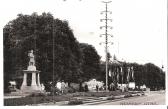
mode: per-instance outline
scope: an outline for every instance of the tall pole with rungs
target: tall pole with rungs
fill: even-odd
[[[101,30],[103,27],[105,28],[105,34],[101,34],[100,36],[105,35],[105,40],[104,44],[105,42],[105,47],[106,61],[106,91],[108,91],[108,43],[112,43],[110,42],[108,42],[108,36],[113,36],[109,34],[108,33],[108,28],[112,29],[112,27],[110,26],[108,26],[108,21],[111,21],[112,23],[112,19],[108,19],[108,13],[111,14],[113,13],[110,11],[108,11],[108,7],[107,7],[109,2],[110,3],[112,2],[110,1],[106,2],[104,1],[101,3],[105,3],[106,9],[106,10],[101,12],[101,14],[105,13],[105,19],[100,19],[101,23],[103,21],[105,21],[105,26],[103,26],[100,27]]]

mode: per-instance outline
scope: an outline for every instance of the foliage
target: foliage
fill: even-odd
[[[128,93],[130,94],[127,94],[123,97],[125,98],[132,97],[132,94]]]
[[[138,91],[140,87],[140,86],[145,85],[147,85],[145,86],[152,89],[150,90],[154,90],[165,89],[165,72],[163,72],[163,70],[157,66],[151,63],[148,63],[143,65],[136,63],[132,63],[120,62],[123,69],[123,84],[126,84],[127,82],[127,76],[128,72],[127,67],[132,67],[133,65],[134,75],[134,79],[131,79],[130,82],[135,82],[136,86],[138,86]],[[103,78],[102,79],[105,83],[105,62],[103,62],[100,64],[101,68],[101,73],[99,73],[99,76]],[[116,66],[111,64],[110,63],[109,68],[113,68],[118,66]],[[119,78],[119,83],[122,83],[121,77],[121,73],[120,75]],[[110,84],[112,80],[110,76],[108,79],[109,79],[109,84]]]
[[[160,89],[161,88],[165,88],[165,73],[158,67],[153,64],[149,63],[147,64],[145,64],[145,69],[146,67],[145,71],[146,69],[146,74],[144,74],[144,76],[145,80],[143,80],[147,83],[144,83],[148,86],[146,87],[150,87],[152,90],[156,90],[154,88]]]
[[[49,90],[51,96],[52,95],[59,95],[61,93],[60,89],[59,89],[56,87],[51,86],[50,89],[52,90]]]
[[[157,90],[166,88],[165,87],[165,72],[163,72],[163,70],[157,66],[151,63],[148,63],[144,65],[140,65],[136,63],[131,63],[127,65],[132,66],[133,66],[134,70],[135,80],[136,85],[139,86],[145,85],[150,88],[154,90],[156,89]]]
[[[111,96],[106,99],[108,100],[114,100],[116,98],[113,96]]]
[[[83,101],[81,100],[75,99],[77,100],[70,100],[68,103],[68,105],[76,105],[83,104]]]
[[[31,96],[30,96],[19,98],[4,99],[4,105],[7,106],[13,106],[26,105],[30,105],[42,103],[47,103],[55,101],[55,102],[64,101],[69,101],[69,99],[72,103],[72,105],[79,104],[81,103],[81,101],[76,99],[77,98],[73,98],[73,97],[82,96],[93,97],[91,96],[98,97],[107,97],[111,96],[124,95],[128,94],[130,92],[121,92],[114,91],[110,92],[79,92],[70,94],[62,95],[49,96],[41,94],[37,95],[39,94],[34,94]]]
[[[86,81],[87,81],[92,78],[96,78],[100,70],[100,65],[99,67],[100,63],[100,57],[97,52],[93,46],[85,43],[80,43],[80,48],[82,52],[82,61],[83,59],[82,64],[82,70],[83,72],[81,76],[82,78],[81,77],[81,82]]]
[[[31,97],[43,97],[48,96],[44,93],[33,93],[27,96]]]
[[[32,15],[27,15],[19,14],[17,18],[11,21],[5,26],[3,30],[4,40],[4,76],[5,80],[9,80],[12,76],[10,75],[13,75],[27,68],[28,62],[29,60],[27,55],[29,51],[29,50],[33,49],[34,51],[37,69],[41,70],[41,78],[42,82],[44,82],[53,81],[53,77],[54,79],[54,84],[59,78],[59,80],[63,80],[66,82],[78,82],[79,77],[82,71],[81,70],[81,53],[78,42],[74,36],[73,32],[70,28],[67,21],[62,21],[58,19],[54,19],[54,17],[49,13],[42,13],[42,15],[37,15],[37,13],[33,13]]]
[[[71,87],[67,87],[64,89],[64,93],[75,93],[77,91],[73,88]]]
[[[111,55],[109,51],[107,54],[108,63],[109,62],[112,56]]]
[[[60,96],[56,95],[58,96],[36,96],[32,97],[30,96],[19,98],[4,99],[4,106],[18,106],[23,105],[21,106],[26,105],[30,105],[43,103],[47,103],[55,101],[55,102],[62,101],[69,101],[67,100],[71,99],[73,100],[72,96],[68,95],[58,95]]]

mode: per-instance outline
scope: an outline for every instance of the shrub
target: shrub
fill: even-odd
[[[140,96],[140,94],[137,94],[137,96]]]
[[[33,93],[28,96],[29,97],[45,97],[47,95],[44,93]]]
[[[123,97],[125,98],[132,97],[132,95],[131,94],[127,94]]]
[[[51,87],[51,91],[49,95],[58,95],[62,92],[56,87],[53,87],[55,88]]]
[[[83,104],[83,101],[81,100],[75,99],[77,100],[70,100],[68,103],[68,105],[76,105]]]
[[[91,94],[92,97],[96,97],[96,94],[94,93]]]
[[[69,87],[73,87],[72,88],[76,90],[74,91],[79,91],[80,89],[80,84],[76,83],[70,83]]]
[[[115,99],[114,96],[110,96],[112,97],[108,97],[107,100],[114,100]]]
[[[71,87],[66,87],[63,92],[66,93],[73,93],[77,91],[73,88]]]
[[[84,91],[86,92],[90,91],[88,89],[88,85],[85,85],[84,87]]]
[[[5,88],[7,89],[4,89],[4,93],[11,93],[11,90],[9,88]]]

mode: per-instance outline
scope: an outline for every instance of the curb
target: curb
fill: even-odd
[[[114,96],[113,95],[114,99],[126,98],[124,97],[127,95],[120,95],[118,96]],[[137,93],[135,94],[130,94],[132,97],[137,96],[142,96],[144,94],[142,93]],[[103,99],[101,100],[107,100],[113,96],[111,96],[109,97],[99,97]]]

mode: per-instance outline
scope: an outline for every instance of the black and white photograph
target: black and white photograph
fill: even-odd
[[[2,41],[1,80],[2,95],[1,99],[3,107],[14,106],[53,106],[111,106],[112,109],[115,106],[150,106],[154,105],[161,106],[166,106],[166,85],[167,63],[167,0],[2,0],[0,7],[2,14],[0,23],[2,34]]]

